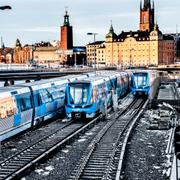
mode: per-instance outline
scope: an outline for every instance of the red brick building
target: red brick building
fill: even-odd
[[[13,59],[13,49],[8,47],[4,47],[4,45],[0,50],[0,63],[12,63]]]
[[[68,50],[73,48],[73,30],[71,25],[70,27],[69,16],[67,10],[64,16],[64,23],[62,27],[61,25],[60,34],[60,49],[63,50]]]

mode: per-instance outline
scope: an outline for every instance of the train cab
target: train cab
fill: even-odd
[[[143,94],[148,95],[150,87],[150,81],[149,77],[148,72],[134,72],[132,75],[131,89],[133,94],[138,94],[145,93]]]

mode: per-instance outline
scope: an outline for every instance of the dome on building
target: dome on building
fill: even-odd
[[[114,30],[112,24],[111,24],[108,34],[107,33],[106,38],[114,38],[118,36],[114,33]]]
[[[17,38],[15,45],[15,47],[21,47],[21,44],[19,39]]]

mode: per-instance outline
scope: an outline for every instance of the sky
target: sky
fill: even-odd
[[[88,31],[89,32],[99,33],[96,36],[96,40],[104,40],[106,34],[108,33],[111,22],[112,21],[115,33],[120,35],[121,31],[138,30],[139,26],[139,14],[140,0],[1,0],[0,5],[9,5],[13,8],[10,10],[0,11],[0,36],[2,36],[5,46],[13,47],[18,37],[23,45],[28,44],[32,44],[37,42],[59,40],[60,30],[60,26],[62,25],[65,11],[65,7],[68,7],[68,11],[70,16],[70,22],[73,27],[74,45],[85,45],[93,40],[93,36],[87,36]],[[180,5],[180,0],[155,0],[155,16],[160,29],[164,33],[176,33],[176,26],[180,28],[180,20],[179,22],[180,13],[179,9]]]

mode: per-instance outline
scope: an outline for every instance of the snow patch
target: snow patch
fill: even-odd
[[[44,169],[36,169],[35,172],[39,175],[44,176],[48,176],[53,169],[54,171],[54,167],[50,165],[50,166],[45,167],[45,171]]]
[[[86,135],[89,136],[93,135],[93,132],[87,132]]]
[[[18,151],[16,150],[18,149],[15,148],[11,149],[11,151]]]
[[[86,141],[85,137],[84,139],[79,139],[78,142],[82,142]]]
[[[22,180],[26,180],[26,178],[24,177],[22,178],[20,179]]]
[[[40,175],[45,171],[42,169],[37,169],[34,171]]]
[[[67,153],[70,151],[68,149],[64,149],[60,151],[63,151],[61,152]]]
[[[45,167],[45,170],[50,171],[54,170],[54,166],[50,165],[50,166]]]
[[[160,169],[162,167],[158,166],[152,166],[156,169]]]
[[[71,121],[71,119],[63,119],[62,122],[67,122]]]
[[[42,173],[42,176],[48,176],[50,173],[50,171],[46,171]]]

